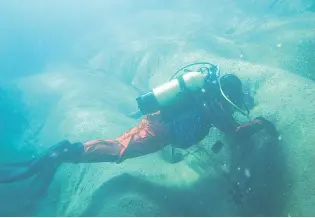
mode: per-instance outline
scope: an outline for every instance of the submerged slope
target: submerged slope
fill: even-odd
[[[234,72],[244,79],[256,84],[256,93],[257,105],[253,112],[253,116],[263,115],[275,122],[281,133],[282,139],[277,147],[268,146],[248,155],[246,162],[239,158],[239,151],[225,147],[221,153],[216,155],[206,151],[220,135],[216,130],[194,151],[194,155],[186,155],[184,160],[176,164],[170,164],[161,157],[161,153],[154,154],[128,161],[119,165],[107,163],[93,164],[63,165],[56,175],[46,195],[41,202],[37,215],[67,216],[117,216],[132,215],[136,216],[175,215],[213,216],[254,215],[295,215],[308,216],[315,213],[313,207],[315,194],[312,188],[315,180],[314,175],[314,137],[311,133],[314,122],[314,101],[315,87],[312,82],[279,69],[242,62],[237,62],[212,56],[200,51],[196,52],[169,56],[169,62],[165,62],[155,69],[149,83],[151,87],[165,80],[175,67],[198,60],[210,60],[222,67],[223,72]],[[40,140],[45,147],[65,137],[73,141],[82,141],[94,138],[114,138],[137,122],[124,117],[124,113],[135,107],[134,99],[137,95],[131,87],[110,76],[88,72],[72,73],[68,72],[52,72],[36,77],[26,78],[19,83],[21,88],[30,95],[37,95],[35,91],[31,93],[29,86],[38,87],[45,92],[58,92],[61,96],[49,116],[40,136]],[[251,178],[244,176],[244,169],[251,171]],[[244,206],[237,210],[236,203],[240,199]],[[54,87],[49,87],[45,84],[55,84],[53,78],[60,78]],[[235,189],[234,184],[239,182],[243,185],[239,189]],[[242,200],[237,197],[238,191],[244,194]],[[36,178],[34,184],[41,183],[40,178]],[[148,72],[144,70],[137,73],[141,75]],[[127,109],[120,112],[121,105]],[[38,192],[31,195],[38,196]],[[201,149],[205,148],[206,153]]]

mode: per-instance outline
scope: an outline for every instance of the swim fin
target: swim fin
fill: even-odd
[[[70,162],[78,158],[83,151],[83,146],[81,143],[77,143],[71,144],[68,140],[64,140],[49,148],[49,149],[42,154],[32,160],[21,162],[16,163],[0,164],[0,183],[8,183],[17,181],[29,178],[35,175],[41,171],[46,169],[50,167],[54,167],[58,166],[64,162]]]
[[[22,179],[27,178],[30,173],[31,168],[30,167],[32,163],[35,160],[30,160],[32,161],[27,161],[23,162],[8,164],[1,164],[0,167],[0,183],[7,183]]]

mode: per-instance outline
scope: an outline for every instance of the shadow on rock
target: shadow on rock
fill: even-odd
[[[127,174],[122,174],[105,183],[94,193],[91,201],[88,207],[80,216],[120,216],[124,215],[145,216],[211,216],[228,215],[229,213],[222,208],[218,207],[217,199],[222,199],[222,190],[220,189],[221,183],[215,182],[209,177],[204,177],[194,184],[188,187],[183,188],[175,187],[167,187],[153,183],[141,178]],[[130,204],[134,204],[133,200],[125,201],[121,199],[130,194],[140,196],[142,200],[137,204],[140,204],[140,210],[153,207],[147,205],[154,204],[156,210],[138,211],[138,210],[131,214],[130,212],[126,213],[126,207]],[[108,211],[113,208],[107,205],[114,203],[117,210],[117,204],[120,204],[117,211],[113,212]]]
[[[290,174],[287,169],[286,164],[285,142],[281,141],[269,141],[271,142],[261,144],[261,142],[254,143],[247,143],[239,146],[231,144],[232,154],[230,172],[229,178],[232,184],[232,188],[230,192],[239,202],[240,206],[240,216],[285,216],[288,214],[283,214],[285,209],[286,201],[290,193]],[[248,149],[247,146],[255,146],[255,149]]]
[[[285,142],[281,141],[265,143],[265,138],[264,140],[241,145],[230,144],[231,150],[230,168],[229,172],[224,172],[220,166],[221,162],[208,159],[208,161],[202,163],[202,166],[190,165],[200,175],[198,181],[192,184],[181,187],[177,186],[165,186],[154,183],[140,177],[127,174],[123,174],[112,179],[105,183],[95,191],[88,207],[80,216],[283,216],[286,204],[286,200],[290,193],[290,183],[289,174],[286,170],[286,157],[284,149]],[[205,172],[210,168],[206,164],[210,165],[217,172],[213,173]],[[255,149],[250,149],[245,146],[255,146]]]

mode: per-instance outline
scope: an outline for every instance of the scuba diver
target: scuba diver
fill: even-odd
[[[206,137],[212,127],[217,128],[226,135],[236,140],[245,141],[263,129],[274,137],[279,136],[275,127],[269,120],[259,117],[244,123],[239,123],[234,119],[233,114],[238,111],[248,117],[249,111],[244,102],[246,95],[244,94],[241,80],[233,74],[220,75],[219,67],[209,63],[196,63],[181,68],[171,77],[170,81],[137,98],[139,111],[130,115],[134,118],[142,118],[138,125],[130,129],[115,139],[97,139],[84,142],[78,142],[72,143],[68,140],[64,140],[51,147],[34,159],[22,163],[4,164],[0,165],[0,182],[5,183],[17,181],[28,178],[50,167],[56,168],[63,163],[80,163],[113,162],[119,163],[127,159],[133,158],[156,152],[169,145],[179,148],[185,149],[196,144]],[[203,64],[208,67],[202,67],[195,71],[186,71],[189,66]],[[182,71],[186,72],[177,76]]]

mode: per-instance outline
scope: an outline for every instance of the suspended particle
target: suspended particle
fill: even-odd
[[[278,140],[281,141],[282,139],[281,135],[279,135]]]
[[[246,167],[244,174],[245,172],[245,175],[248,179],[251,175],[250,170],[247,168]]]

